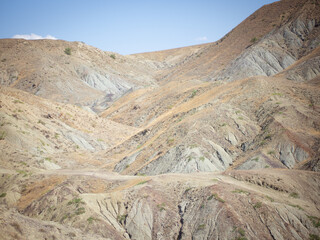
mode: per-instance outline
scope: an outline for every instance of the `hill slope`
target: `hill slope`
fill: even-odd
[[[163,51],[126,56],[102,51],[79,42],[44,40],[31,41],[10,39],[0,40],[0,235],[2,239],[278,239],[318,239],[320,235],[319,225],[320,217],[319,201],[320,191],[319,158],[320,150],[320,127],[319,0],[283,0],[263,7],[250,16],[218,42]],[[64,53],[70,47],[71,55]]]

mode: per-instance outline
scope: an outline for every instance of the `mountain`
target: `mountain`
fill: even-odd
[[[97,49],[80,42],[70,42],[59,40],[44,40],[0,39],[0,226],[0,239],[319,239],[320,151],[320,33],[320,0],[283,0],[265,6],[255,12],[219,41],[213,43],[126,56]]]

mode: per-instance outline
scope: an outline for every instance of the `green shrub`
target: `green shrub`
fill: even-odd
[[[198,91],[199,90],[193,90],[192,95],[191,93],[191,98],[195,97]]]
[[[6,136],[6,132],[2,131],[0,131],[0,140],[4,140]]]
[[[78,215],[84,214],[85,212],[85,208],[82,207],[77,209],[76,210],[75,214]]]
[[[74,204],[78,206],[80,204],[84,204],[84,203],[81,198],[75,198],[71,200],[70,200],[67,205],[73,205]]]
[[[164,210],[165,210],[165,203],[161,203],[163,204],[158,204],[157,207],[159,208],[160,212]]]
[[[275,151],[268,151],[268,154],[271,155],[275,154]]]
[[[255,43],[258,39],[255,37],[253,37],[250,41],[251,43]]]
[[[0,196],[0,198],[2,198],[6,196],[6,193],[2,193]]]
[[[142,181],[135,185],[142,185],[148,182],[150,180],[144,180],[146,181]]]
[[[67,47],[69,48],[65,48],[64,53],[68,55],[71,55],[71,48]]]
[[[320,226],[320,218],[313,216],[308,216],[308,217],[311,221],[313,223],[314,227],[319,228]]]
[[[122,225],[125,221],[127,217],[127,214],[122,214],[124,215],[118,215],[117,218],[118,222],[122,223]]]
[[[217,193],[214,193],[208,197],[207,200],[212,200],[210,199],[216,198],[214,199],[220,202],[223,203],[226,201],[224,200],[223,199],[219,197]]]
[[[205,224],[200,224],[197,229],[198,230],[203,230],[205,228]]]
[[[289,204],[289,206],[297,208],[300,210],[304,210],[301,206],[292,204]]]
[[[318,235],[310,234],[309,235],[309,240],[320,240],[320,237]]]
[[[231,192],[236,193],[242,194],[242,193],[247,195],[251,194],[250,193],[244,190],[240,189],[235,189],[235,190]]]
[[[289,194],[290,197],[295,198],[299,198],[299,194],[295,192],[293,192]]]
[[[256,209],[262,207],[262,202],[258,202],[256,203],[255,203],[254,207],[253,205],[254,209]]]
[[[238,232],[242,237],[245,236],[245,232],[241,227],[240,229],[239,227]]]
[[[90,216],[87,220],[89,224],[92,224],[94,220],[97,220],[95,218],[91,217]]]
[[[274,202],[274,199],[268,196],[265,197],[272,202]]]
[[[115,54],[111,54],[110,57],[115,60],[116,58]]]

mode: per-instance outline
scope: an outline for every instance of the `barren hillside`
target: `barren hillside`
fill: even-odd
[[[320,34],[320,0],[283,0],[263,7],[250,16],[218,42],[162,51],[123,56],[117,53],[105,52],[80,42],[68,42],[60,40],[44,40],[0,39],[0,239],[231,239],[235,240],[256,239],[308,239],[315,240],[320,238],[320,157]]]

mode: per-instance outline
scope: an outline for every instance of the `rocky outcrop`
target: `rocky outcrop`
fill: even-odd
[[[313,32],[317,32],[319,27],[316,20],[302,19],[298,18],[292,22],[280,27],[279,29],[275,29],[261,39],[256,38],[252,39],[252,46],[250,46],[227,66],[223,71],[216,76],[212,76],[211,80],[220,80],[233,81],[253,76],[272,76],[284,70],[294,63],[301,57],[300,54],[303,50],[308,53],[320,42],[320,38],[317,34],[313,37]],[[317,62],[313,62],[309,70],[306,69],[303,75],[308,75],[307,80],[317,75],[319,71],[316,67],[312,67]],[[313,42],[308,44],[309,51],[305,51],[304,43],[306,40]],[[301,77],[297,77],[297,78],[301,81]]]
[[[279,147],[279,158],[282,163],[289,168],[293,168],[296,164],[297,163],[304,161],[310,155],[301,148],[292,144],[281,143]]]

